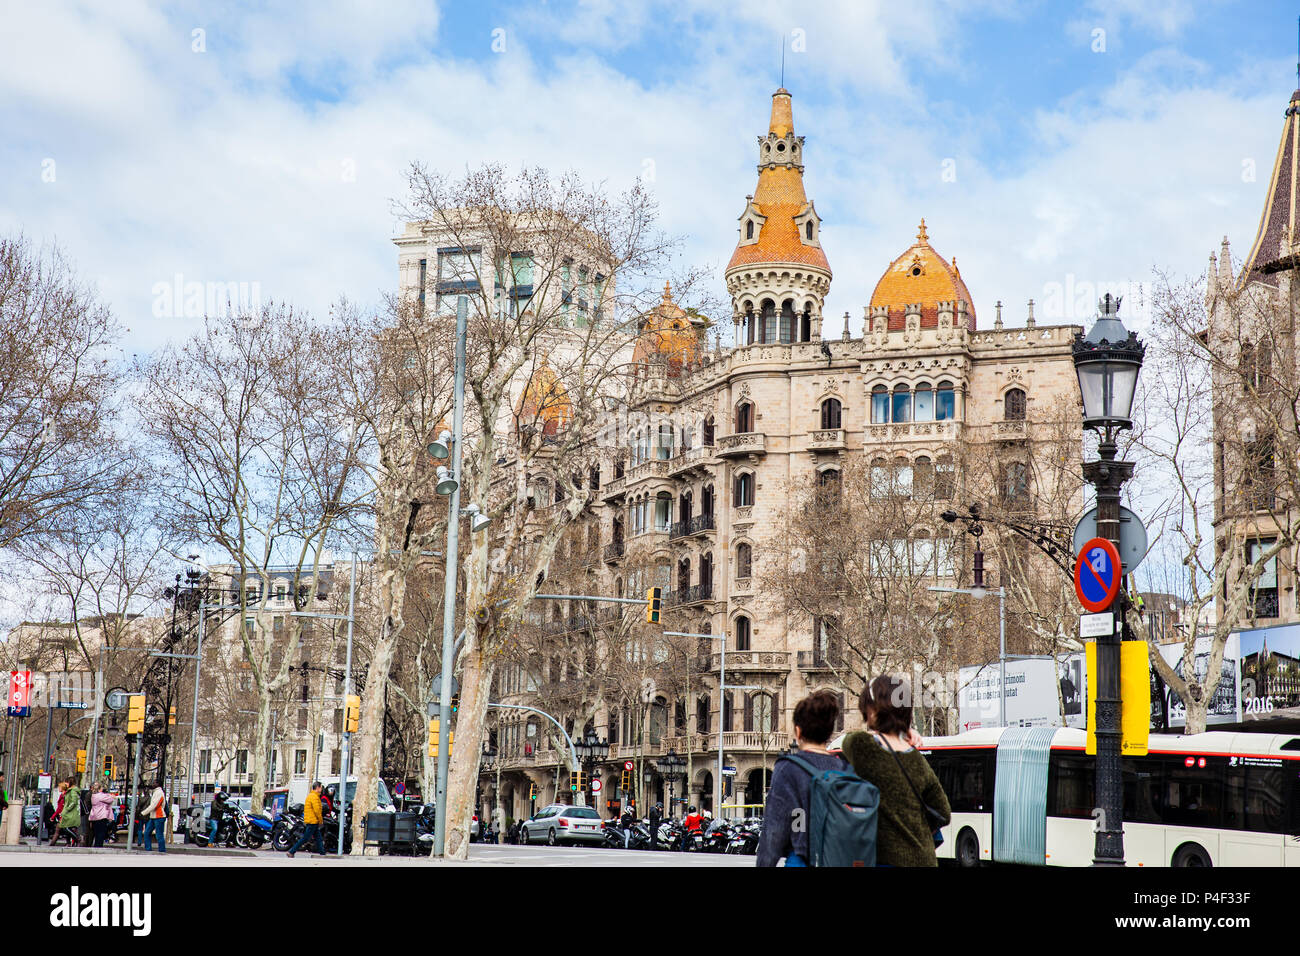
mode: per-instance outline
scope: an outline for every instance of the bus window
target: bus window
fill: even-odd
[[[1181,755],[1163,756],[1164,769],[1162,818],[1167,825],[1197,827],[1220,827],[1223,822],[1222,804],[1224,776],[1226,769],[1226,757],[1185,757]],[[1188,759],[1194,759],[1192,767],[1185,766]],[[1206,767],[1196,765],[1201,759],[1206,761]]]
[[[1161,818],[1157,804],[1162,785],[1160,774],[1161,765],[1158,759],[1152,760],[1146,757],[1122,759],[1122,768],[1124,788],[1123,805],[1123,817],[1125,822],[1144,823],[1161,823]]]
[[[981,812],[991,809],[991,804],[987,797],[986,772],[987,756],[982,753],[967,753],[953,754],[951,761],[950,787],[945,789],[953,812]]]
[[[1093,781],[1094,777],[1095,758],[1080,754],[1052,751],[1049,773],[1047,812],[1049,816],[1076,818],[1090,818],[1095,805]]]
[[[1246,829],[1257,832],[1282,833],[1286,830],[1284,779],[1283,770],[1278,760],[1278,767],[1253,765],[1247,767],[1247,783],[1245,823]]]

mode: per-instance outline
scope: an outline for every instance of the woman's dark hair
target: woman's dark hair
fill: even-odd
[[[893,675],[882,675],[870,681],[864,688],[859,701],[859,709],[869,728],[880,733],[902,735],[911,727],[912,713],[910,684],[905,678]]]
[[[833,733],[840,711],[837,695],[828,690],[819,690],[799,701],[794,710],[793,721],[805,739],[812,743],[821,744],[829,740]]]

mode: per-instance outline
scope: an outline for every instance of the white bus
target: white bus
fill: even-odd
[[[1195,736],[1150,735],[1148,756],[1122,758],[1125,862],[1129,867],[1300,866],[1300,736],[1209,731]],[[937,855],[971,867],[987,861],[1066,866],[1091,866],[1094,846],[1094,757],[1085,754],[1085,731],[1071,728],[990,728],[954,736],[925,738],[923,751],[947,793],[953,813]]]

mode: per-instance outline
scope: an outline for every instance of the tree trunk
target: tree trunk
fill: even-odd
[[[363,696],[358,733],[359,743],[356,767],[357,788],[352,807],[353,855],[361,855],[364,848],[364,816],[376,807],[377,793],[384,728],[384,688],[389,678],[397,629],[390,617],[385,620],[382,635],[373,648],[366,681],[366,692]],[[346,781],[340,780],[340,811],[346,799]]]
[[[259,685],[258,690],[257,710],[255,730],[255,743],[252,792],[252,807],[261,808],[268,782],[266,758],[270,751],[271,743],[270,711],[271,707],[270,694]]]
[[[491,684],[495,666],[492,658],[485,658],[480,649],[477,635],[471,633],[461,657],[463,662],[460,699],[456,722],[457,745],[452,748],[447,795],[445,856],[451,859],[464,860],[468,858],[469,827]]]

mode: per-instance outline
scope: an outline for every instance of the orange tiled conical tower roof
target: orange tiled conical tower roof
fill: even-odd
[[[802,155],[803,137],[794,136],[791,96],[783,87],[773,94],[768,136],[759,138],[760,157],[757,187],[741,219],[740,240],[726,269],[758,263],[787,263],[813,266],[830,273],[830,268],[818,238],[819,221],[804,189]],[[748,232],[750,225],[754,227],[752,237]]]

